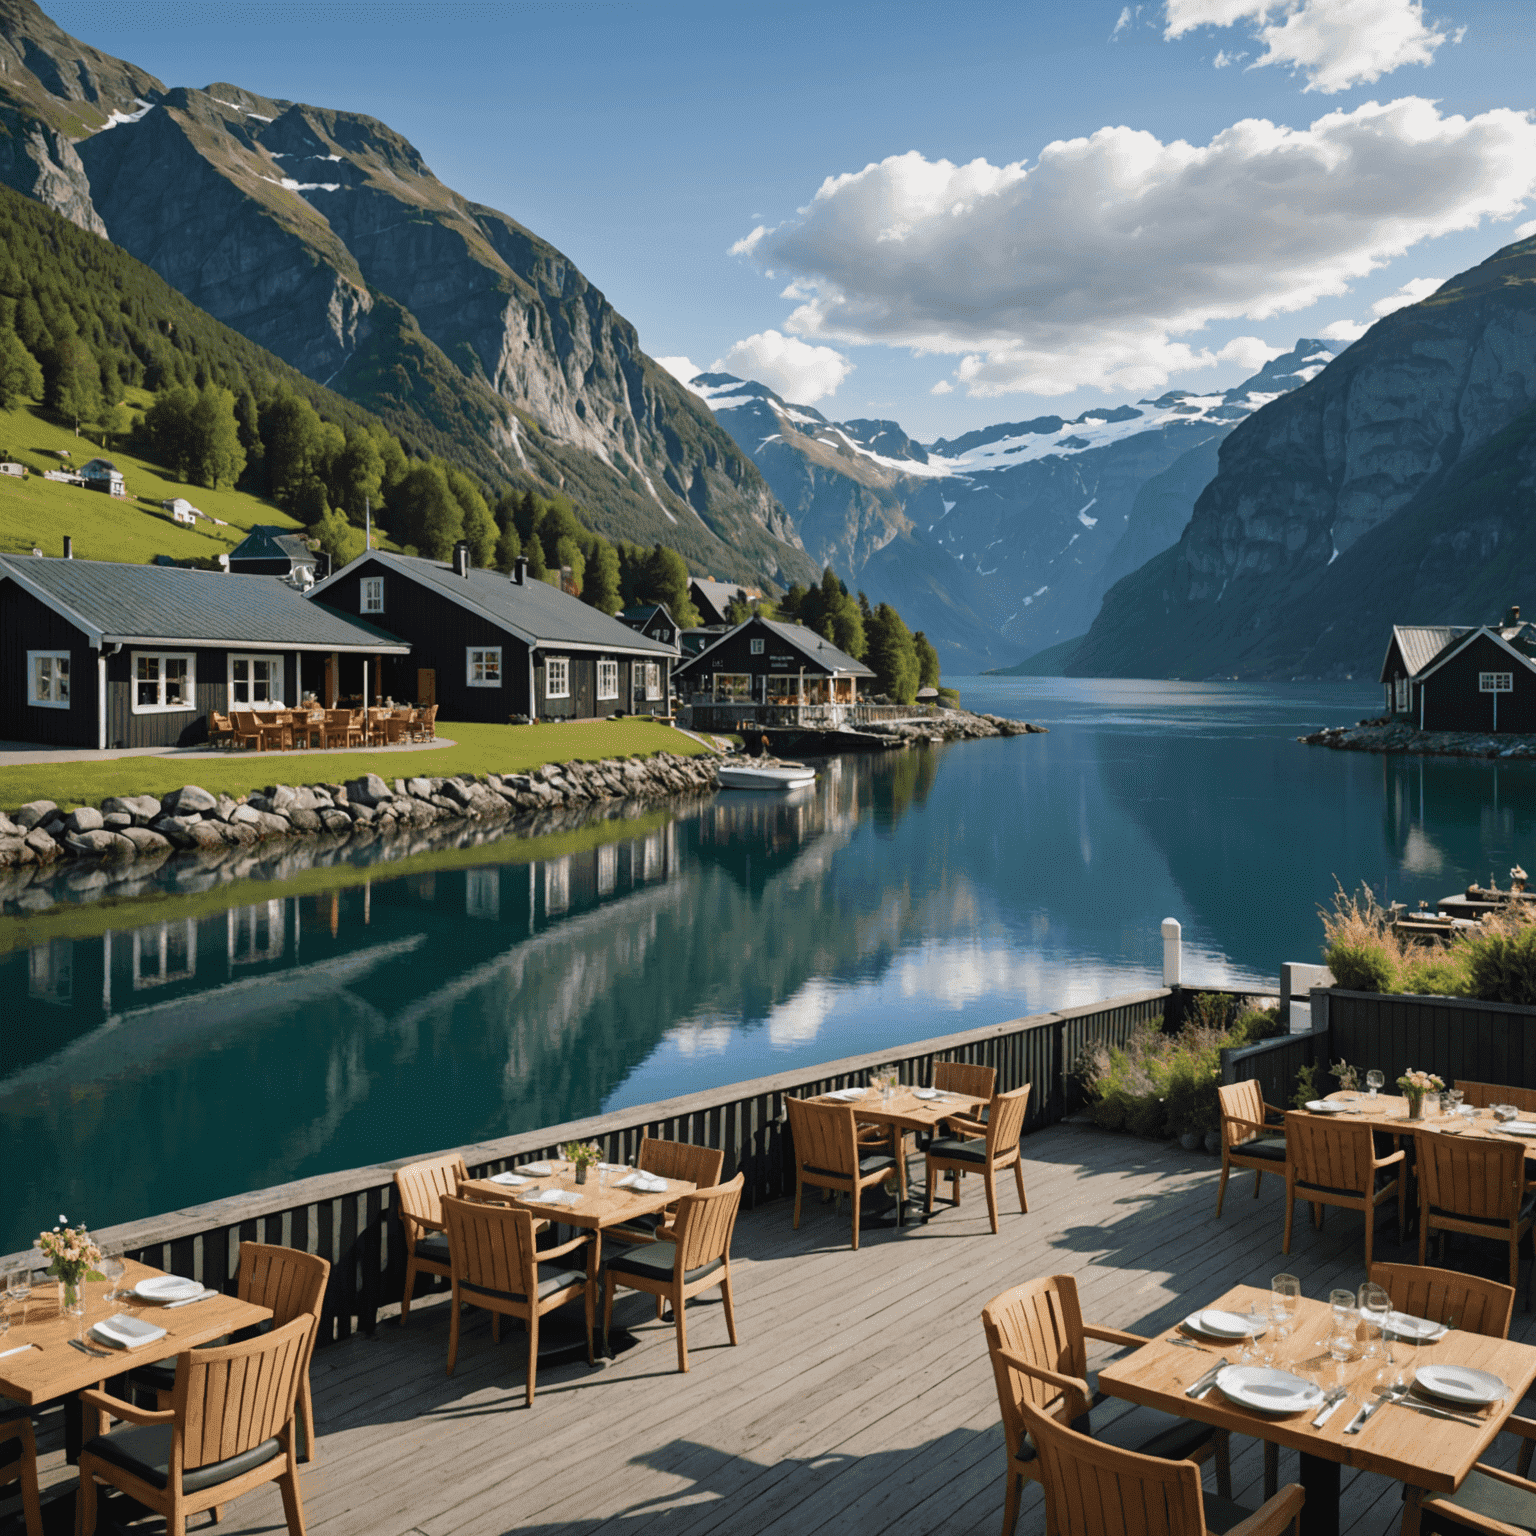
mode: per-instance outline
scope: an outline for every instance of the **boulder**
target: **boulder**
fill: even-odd
[[[119,832],[135,825],[134,820],[130,812],[123,811],[114,811],[104,816],[103,823],[106,829]]]
[[[78,836],[104,829],[104,817],[100,811],[90,806],[80,806],[68,814],[65,820],[66,833]]]
[[[117,833],[100,828],[70,834],[66,835],[66,847],[78,856],[97,856],[105,858],[130,858],[136,856],[138,850],[134,843]]]
[[[291,786],[287,785],[278,785],[267,798],[271,802],[261,808],[272,812],[286,814],[287,810],[295,803],[297,791]]]
[[[140,855],[168,852],[173,847],[169,839],[147,827],[133,825],[119,829],[119,834],[133,844]]]
[[[294,810],[314,812],[332,805],[331,797],[323,791],[311,786],[303,786],[293,790],[293,797],[290,804],[282,809],[291,817]]]
[[[326,830],[330,832],[345,832],[350,831],[352,823],[346,811],[335,808],[331,808],[318,813]]]
[[[412,777],[406,781],[406,789],[411,797],[424,801],[429,800],[433,792],[431,780],[421,777]]]
[[[254,827],[261,836],[285,835],[291,830],[290,823],[286,817],[270,812],[257,809],[253,804],[247,803],[236,808],[230,819],[230,825],[246,824]]]
[[[187,785],[170,792],[161,798],[161,807],[170,814],[183,816],[218,810],[218,799],[208,791],[196,785]]]
[[[24,831],[30,831],[43,822],[49,815],[57,810],[57,804],[50,800],[36,800],[20,807],[13,817],[14,823]]]
[[[50,862],[58,857],[62,851],[60,844],[40,827],[34,827],[26,836],[24,840],[27,846],[31,848],[40,862]]]
[[[313,809],[295,805],[287,811],[287,818],[292,829],[297,832],[308,833],[316,833],[322,830],[323,824],[320,813]]]
[[[450,778],[444,781],[442,792],[443,796],[463,807],[468,808],[474,803],[473,790],[477,787],[472,780],[466,781]]]
[[[375,810],[369,805],[355,801],[348,804],[347,813],[353,823],[372,823],[376,815]]]
[[[131,817],[134,825],[146,826],[162,813],[160,798],[150,795],[134,796],[111,796],[101,802],[101,811],[107,816],[127,813]]]
[[[233,846],[247,847],[261,841],[262,833],[259,828],[244,821],[223,823],[208,823],[215,826],[223,842]]]
[[[216,814],[219,819],[228,821],[239,804],[234,798],[221,792],[217,798],[217,807]]]
[[[355,804],[360,803],[370,808],[393,798],[393,792],[381,776],[370,773],[348,782],[345,786],[349,803]]]
[[[36,855],[28,846],[24,838],[7,835],[0,838],[0,868],[7,868],[36,861]]]

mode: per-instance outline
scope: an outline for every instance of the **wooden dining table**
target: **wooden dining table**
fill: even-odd
[[[941,1090],[932,1098],[919,1098],[914,1086],[900,1085],[887,1097],[879,1088],[867,1087],[858,1099],[841,1098],[836,1091],[818,1096],[810,1101],[821,1104],[846,1105],[853,1109],[856,1121],[890,1127],[894,1137],[904,1138],[908,1132],[935,1132],[942,1121],[951,1117],[973,1115],[988,1101],[969,1095]],[[897,1225],[904,1225],[905,1207],[898,1201]]]
[[[172,1358],[192,1348],[271,1319],[271,1309],[222,1294],[188,1305],[169,1308],[128,1294],[136,1284],[165,1272],[127,1259],[118,1297],[107,1301],[108,1282],[84,1282],[85,1317],[75,1318],[61,1314],[55,1280],[34,1283],[29,1300],[12,1305],[11,1328],[0,1337],[0,1394],[30,1408],[71,1396],[127,1371]],[[85,1353],[70,1342],[84,1335],[84,1342],[103,1349],[87,1333],[93,1324],[120,1312],[167,1329],[165,1338],[132,1350],[112,1349],[106,1357]],[[66,1428],[71,1451],[95,1431],[76,1415],[67,1415]]]
[[[515,1167],[509,1171],[529,1181],[517,1187],[499,1183],[492,1177],[460,1181],[458,1192],[471,1198],[503,1202],[526,1209],[551,1222],[590,1232],[587,1285],[600,1318],[602,1242],[603,1231],[658,1212],[699,1187],[691,1181],[667,1179],[665,1191],[649,1192],[617,1187],[618,1182],[636,1172],[631,1168],[608,1166],[605,1180],[596,1167],[590,1169],[586,1183],[577,1184],[574,1165],[563,1160],[549,1160],[550,1174],[533,1176]],[[558,1190],[577,1195],[576,1204],[546,1204],[535,1198],[546,1190]]]
[[[1326,1096],[1326,1102],[1343,1104],[1347,1107],[1339,1114],[1301,1110],[1315,1118],[1343,1119],[1348,1121],[1363,1120],[1377,1129],[1398,1136],[1424,1134],[1464,1135],[1474,1139],[1483,1139],[1501,1142],[1525,1141],[1528,1156],[1536,1156],[1536,1137],[1527,1138],[1499,1130],[1497,1118],[1490,1108],[1478,1109],[1471,1119],[1454,1112],[1445,1116],[1426,1099],[1421,1118],[1409,1118],[1407,1099],[1396,1095],[1378,1094],[1374,1100],[1366,1093],[1340,1090]]]
[[[1344,1432],[1361,1405],[1376,1401],[1374,1377],[1384,1362],[1364,1357],[1358,1345],[1355,1358],[1337,1365],[1325,1350],[1332,1319],[1328,1302],[1302,1298],[1289,1338],[1276,1345],[1274,1365],[1317,1381],[1324,1389],[1343,1384],[1351,1396],[1318,1429],[1311,1426],[1318,1409],[1282,1417],[1264,1414],[1229,1400],[1215,1387],[1195,1401],[1185,1391],[1223,1357],[1235,1365],[1242,1342],[1209,1341],[1182,1328],[1161,1331],[1151,1342],[1101,1368],[1097,1380],[1101,1392],[1298,1451],[1306,1501],[1300,1515],[1304,1536],[1338,1536],[1340,1467],[1348,1466],[1438,1493],[1457,1489],[1536,1379],[1536,1347],[1451,1329],[1437,1342],[1418,1346],[1395,1341],[1390,1345],[1407,1381],[1417,1362],[1468,1366],[1495,1374],[1509,1389],[1501,1402],[1476,1414],[1476,1424],[1457,1423],[1393,1403],[1381,1407],[1355,1435]],[[1253,1304],[1268,1312],[1269,1290],[1238,1285],[1207,1305],[1244,1314]],[[1200,1349],[1170,1342],[1175,1335],[1200,1342]]]

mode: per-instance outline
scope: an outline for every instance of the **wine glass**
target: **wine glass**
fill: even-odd
[[[1329,1297],[1331,1316],[1332,1333],[1347,1332],[1352,1339],[1358,1316],[1356,1308],[1356,1296],[1354,1291],[1340,1288],[1332,1290]],[[1320,1344],[1326,1345],[1328,1340],[1320,1340]]]
[[[1250,1300],[1245,1312],[1240,1314],[1246,1329],[1238,1356],[1239,1363],[1248,1364],[1262,1357],[1257,1340],[1267,1330],[1269,1321],[1265,1304],[1255,1298]]]
[[[1366,1083],[1369,1091],[1368,1096],[1373,1100],[1377,1098],[1380,1089],[1384,1086],[1385,1080],[1384,1073],[1379,1069],[1370,1069],[1366,1075]]]
[[[1366,1327],[1366,1348],[1364,1352],[1366,1358],[1380,1358],[1384,1353],[1387,1363],[1391,1363],[1390,1345],[1386,1340],[1386,1327],[1391,1308],[1390,1297],[1382,1287],[1368,1281],[1359,1288],[1359,1314]]]
[[[27,1307],[31,1292],[31,1274],[27,1268],[21,1267],[11,1271],[6,1278],[6,1295],[12,1306],[21,1305],[21,1321],[24,1326],[27,1319]]]
[[[119,1295],[119,1285],[125,1273],[125,1263],[121,1257],[114,1255],[104,1255],[98,1266],[99,1271],[107,1281],[108,1287],[104,1299],[109,1302],[117,1299]]]

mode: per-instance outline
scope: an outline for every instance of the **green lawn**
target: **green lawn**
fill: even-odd
[[[381,752],[264,754],[215,752],[173,759],[145,757],[74,763],[0,767],[0,806],[10,810],[36,799],[50,799],[65,807],[98,803],[109,795],[162,794],[188,783],[236,796],[271,785],[346,781],[372,770],[384,778],[525,772],[549,762],[586,761],[669,752],[683,756],[703,755],[708,750],[685,733],[647,720],[623,720],[522,726],[438,722],[438,730],[456,744],[412,752]]]
[[[77,558],[145,563],[159,553],[177,558],[206,557],[231,550],[255,524],[299,527],[291,514],[257,497],[227,488],[212,490],[174,480],[161,468],[117,447],[102,449],[94,440],[46,419],[35,406],[0,411],[0,453],[26,465],[33,473],[26,481],[0,475],[0,552],[29,554],[35,544],[48,556],[60,555],[62,535],[71,534]],[[42,470],[77,467],[97,456],[110,458],[125,474],[128,496],[121,498],[41,479]],[[159,503],[181,495],[196,508],[229,524],[221,528],[202,520],[192,529],[173,523]],[[130,389],[126,403],[137,410],[146,407],[152,397]],[[71,453],[67,462],[56,457],[60,448]]]

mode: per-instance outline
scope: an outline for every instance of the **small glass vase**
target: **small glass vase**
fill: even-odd
[[[1424,1093],[1405,1093],[1408,1105],[1408,1113],[1407,1118],[1411,1120],[1423,1120]]]
[[[585,1163],[576,1164],[575,1171],[575,1182],[579,1185],[585,1184],[588,1180],[588,1175],[589,1165]]]
[[[83,1283],[81,1279],[59,1279],[58,1284],[59,1312],[61,1316],[83,1318],[85,1310]]]

